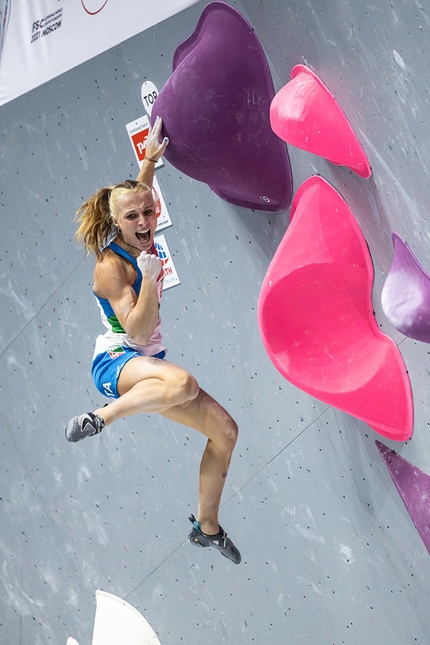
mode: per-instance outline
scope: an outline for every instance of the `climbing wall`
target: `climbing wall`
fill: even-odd
[[[220,520],[242,552],[242,563],[236,567],[217,553],[193,549],[187,541],[187,515],[197,509],[198,465],[205,441],[194,432],[158,417],[142,416],[119,421],[97,437],[72,446],[65,441],[63,427],[70,417],[104,403],[89,377],[94,338],[102,329],[91,293],[93,262],[73,243],[75,210],[97,187],[137,175],[138,167],[125,125],[144,115],[140,85],[150,79],[159,90],[169,78],[175,47],[192,33],[206,3],[202,2],[2,107],[0,162],[1,371],[0,531],[0,641],[10,645],[64,643],[70,635],[81,645],[91,645],[96,588],[124,598],[146,617],[164,645],[197,644],[277,645],[281,642],[326,645],[427,644],[430,637],[427,591],[430,574],[430,557],[405,508],[374,442],[382,438],[365,424],[322,403],[290,385],[274,368],[262,346],[257,323],[257,301],[266,270],[287,228],[290,213],[270,214],[244,209],[219,199],[206,185],[189,178],[167,163],[156,174],[173,223],[163,231],[181,283],[165,292],[161,311],[169,358],[191,371],[237,420],[241,431],[225,490]],[[382,441],[418,468],[430,475],[429,346],[401,335],[384,319],[379,296],[393,257],[392,230],[405,239],[422,265],[430,271],[430,225],[428,219],[429,143],[427,133],[429,70],[425,64],[430,46],[430,4],[397,0],[306,2],[244,0],[230,3],[251,23],[266,53],[276,90],[288,82],[291,68],[300,62],[311,66],[338,100],[368,155],[374,175],[367,180],[301,150],[289,148],[295,188],[316,172],[333,184],[348,203],[368,241],[375,268],[373,303],[378,323],[398,344],[410,374],[415,404],[414,435],[406,444]]]

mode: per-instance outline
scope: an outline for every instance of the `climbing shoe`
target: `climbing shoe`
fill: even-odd
[[[188,538],[191,544],[197,547],[212,547],[218,550],[224,556],[236,564],[241,563],[241,556],[239,551],[235,546],[224,530],[219,525],[219,532],[214,535],[207,535],[201,531],[200,522],[197,521],[194,515],[190,515],[189,519],[193,526],[193,527],[189,533]]]
[[[76,442],[81,440],[88,436],[92,436],[101,432],[105,424],[104,420],[97,415],[90,412],[72,418],[68,423],[65,429],[65,433],[66,439],[70,442]]]

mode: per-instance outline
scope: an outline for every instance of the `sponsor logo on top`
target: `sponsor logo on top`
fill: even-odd
[[[125,353],[125,351],[122,346],[118,346],[118,347],[108,350],[108,353],[111,358],[114,359],[118,358],[120,356]]]

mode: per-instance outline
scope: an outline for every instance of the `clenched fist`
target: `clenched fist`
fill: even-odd
[[[141,272],[143,277],[147,278],[156,282],[162,268],[162,263],[160,259],[157,255],[149,254],[143,250],[137,258],[137,264]]]

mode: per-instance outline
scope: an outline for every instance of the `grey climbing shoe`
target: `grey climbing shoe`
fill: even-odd
[[[187,537],[192,545],[198,547],[212,547],[218,550],[224,556],[236,564],[241,563],[241,556],[239,551],[228,536],[221,526],[219,526],[219,532],[214,535],[210,535],[204,534],[201,530],[200,524],[192,514],[188,517],[193,526]]]
[[[101,432],[105,424],[104,420],[97,415],[90,412],[72,418],[68,423],[65,429],[65,433],[66,439],[70,442],[76,442],[81,440],[88,436],[92,436]]]

